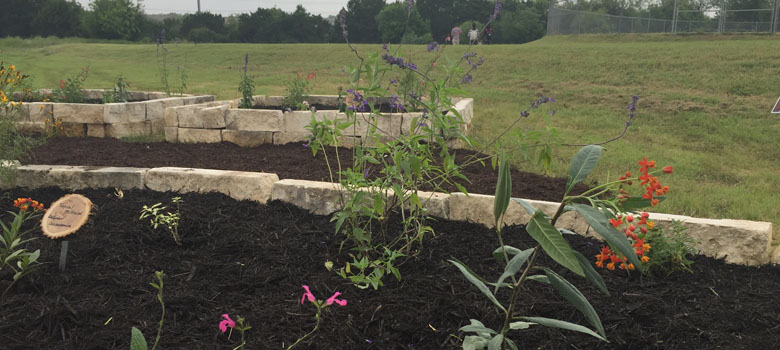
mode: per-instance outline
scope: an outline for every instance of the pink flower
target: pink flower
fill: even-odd
[[[222,314],[222,316],[223,320],[219,323],[219,328],[223,334],[224,333],[226,332],[228,327],[230,328],[234,328],[235,326],[235,322],[230,318],[228,314]]]
[[[309,302],[313,302],[315,301],[315,297],[311,292],[308,286],[307,285],[303,285],[303,289],[306,291],[302,296],[301,301],[301,303],[302,305],[307,298]]]
[[[341,306],[346,306],[347,302],[346,300],[342,299],[337,299],[335,298],[341,294],[340,292],[335,292],[333,296],[332,296],[326,301],[327,305],[330,305],[334,303],[334,302]]]

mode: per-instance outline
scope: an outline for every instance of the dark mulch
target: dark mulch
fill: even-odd
[[[101,138],[55,138],[46,144],[35,149],[29,159],[21,161],[26,164],[143,167],[162,167],[169,166],[275,173],[282,179],[298,179],[318,181],[329,181],[329,174],[323,155],[319,154],[315,159],[310,149],[305,147],[302,143],[292,143],[285,145],[264,145],[252,148],[242,148],[230,143],[210,144],[146,143],[133,143]],[[522,171],[512,171],[513,197],[554,201],[559,201],[562,197],[566,180]],[[478,162],[462,170],[471,183],[463,185],[472,193],[494,194],[497,177],[488,160],[484,166]],[[350,167],[352,155],[351,150],[341,148],[339,153],[344,167]],[[472,151],[458,150],[456,161],[460,164],[468,157],[477,154]],[[574,188],[573,193],[578,193],[587,188],[581,185]],[[329,149],[328,153],[332,158],[335,150]],[[455,187],[448,187],[449,191],[456,191]],[[379,171],[375,168],[371,173]]]
[[[176,194],[134,190],[125,192],[122,200],[112,195],[113,189],[79,191],[93,200],[97,206],[92,222],[71,238],[67,270],[62,274],[56,269],[60,242],[39,238],[29,245],[41,249],[45,268],[15,286],[0,303],[0,349],[128,349],[131,326],[139,327],[149,339],[153,340],[160,311],[150,284],[155,270],[165,270],[166,318],[159,349],[231,349],[238,344],[238,334],[222,334],[216,329],[222,313],[245,316],[254,328],[247,333],[248,349],[281,349],[313,327],[313,306],[300,304],[303,283],[310,285],[316,296],[324,298],[339,290],[348,301],[347,307],[331,307],[325,310],[321,329],[300,349],[459,349],[459,328],[474,318],[496,328],[499,320],[496,310],[446,259],[459,258],[480,274],[494,280],[500,273],[490,254],[497,245],[494,233],[474,224],[441,220],[433,223],[437,235],[426,238],[423,252],[402,265],[403,280],[388,279],[386,286],[377,291],[357,289],[322,266],[329,259],[342,266],[347,252],[339,252],[340,237],[335,236],[328,217],[312,215],[279,201],[264,205],[246,201],[239,202],[218,194],[183,194],[182,247],[177,247],[168,234],[150,231],[138,218],[140,206],[167,201]],[[605,297],[581,279],[564,273],[598,309],[611,343],[602,343],[591,337],[567,331],[537,327],[514,334],[513,339],[524,349],[778,349],[780,338],[780,268],[732,266],[719,260],[696,256],[693,274],[677,273],[661,280],[600,270],[612,296]],[[558,318],[587,325],[581,314],[560,299],[549,286],[528,282],[521,297],[520,314]],[[10,198],[27,195],[49,204],[67,192],[57,189],[25,190],[13,189],[0,202],[0,211],[10,210]],[[521,226],[505,230],[506,243],[524,248],[533,244]],[[578,236],[566,236],[575,248],[592,257],[600,244]],[[561,269],[543,258],[545,265]]]

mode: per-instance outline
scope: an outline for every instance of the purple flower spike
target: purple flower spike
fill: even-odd
[[[501,11],[502,7],[501,1],[497,1],[495,5],[494,12],[491,16],[491,20],[495,20],[497,18]]]

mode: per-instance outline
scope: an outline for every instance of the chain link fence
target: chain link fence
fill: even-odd
[[[699,21],[677,20],[651,18],[647,17],[638,17],[618,16],[600,13],[579,11],[560,8],[551,8],[548,15],[547,30],[547,35],[590,34],[629,33],[663,33],[720,32],[777,32],[777,16],[773,16],[772,20],[763,22],[750,22],[728,21],[727,16],[725,21],[715,18]]]

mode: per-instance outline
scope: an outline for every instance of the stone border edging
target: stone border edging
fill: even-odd
[[[251,200],[263,203],[273,200],[280,200],[308,210],[314,214],[327,215],[338,209],[338,201],[342,192],[339,185],[332,183],[290,179],[279,180],[277,174],[265,173],[169,167],[153,168],[105,167],[48,165],[24,165],[16,168],[16,178],[14,182],[1,188],[19,187],[36,188],[54,186],[69,190],[93,188],[148,189],[157,191],[190,192],[219,192],[238,200]],[[657,213],[651,213],[651,219],[662,227],[669,227],[673,220],[681,221],[688,229],[688,234],[697,240],[697,248],[701,254],[717,258],[723,258],[729,263],[748,265],[759,265],[769,263],[780,264],[780,246],[771,252],[772,223],[729,219],[707,219]],[[479,223],[489,227],[493,226],[493,195],[450,193],[421,192],[420,197],[427,200],[426,207],[431,215],[446,219]],[[559,227],[591,236],[589,227],[583,218],[575,212],[566,212],[558,221]],[[518,203],[511,202],[505,217],[506,224],[526,224],[530,217]],[[534,200],[526,200],[550,216],[556,211],[558,203]]]

